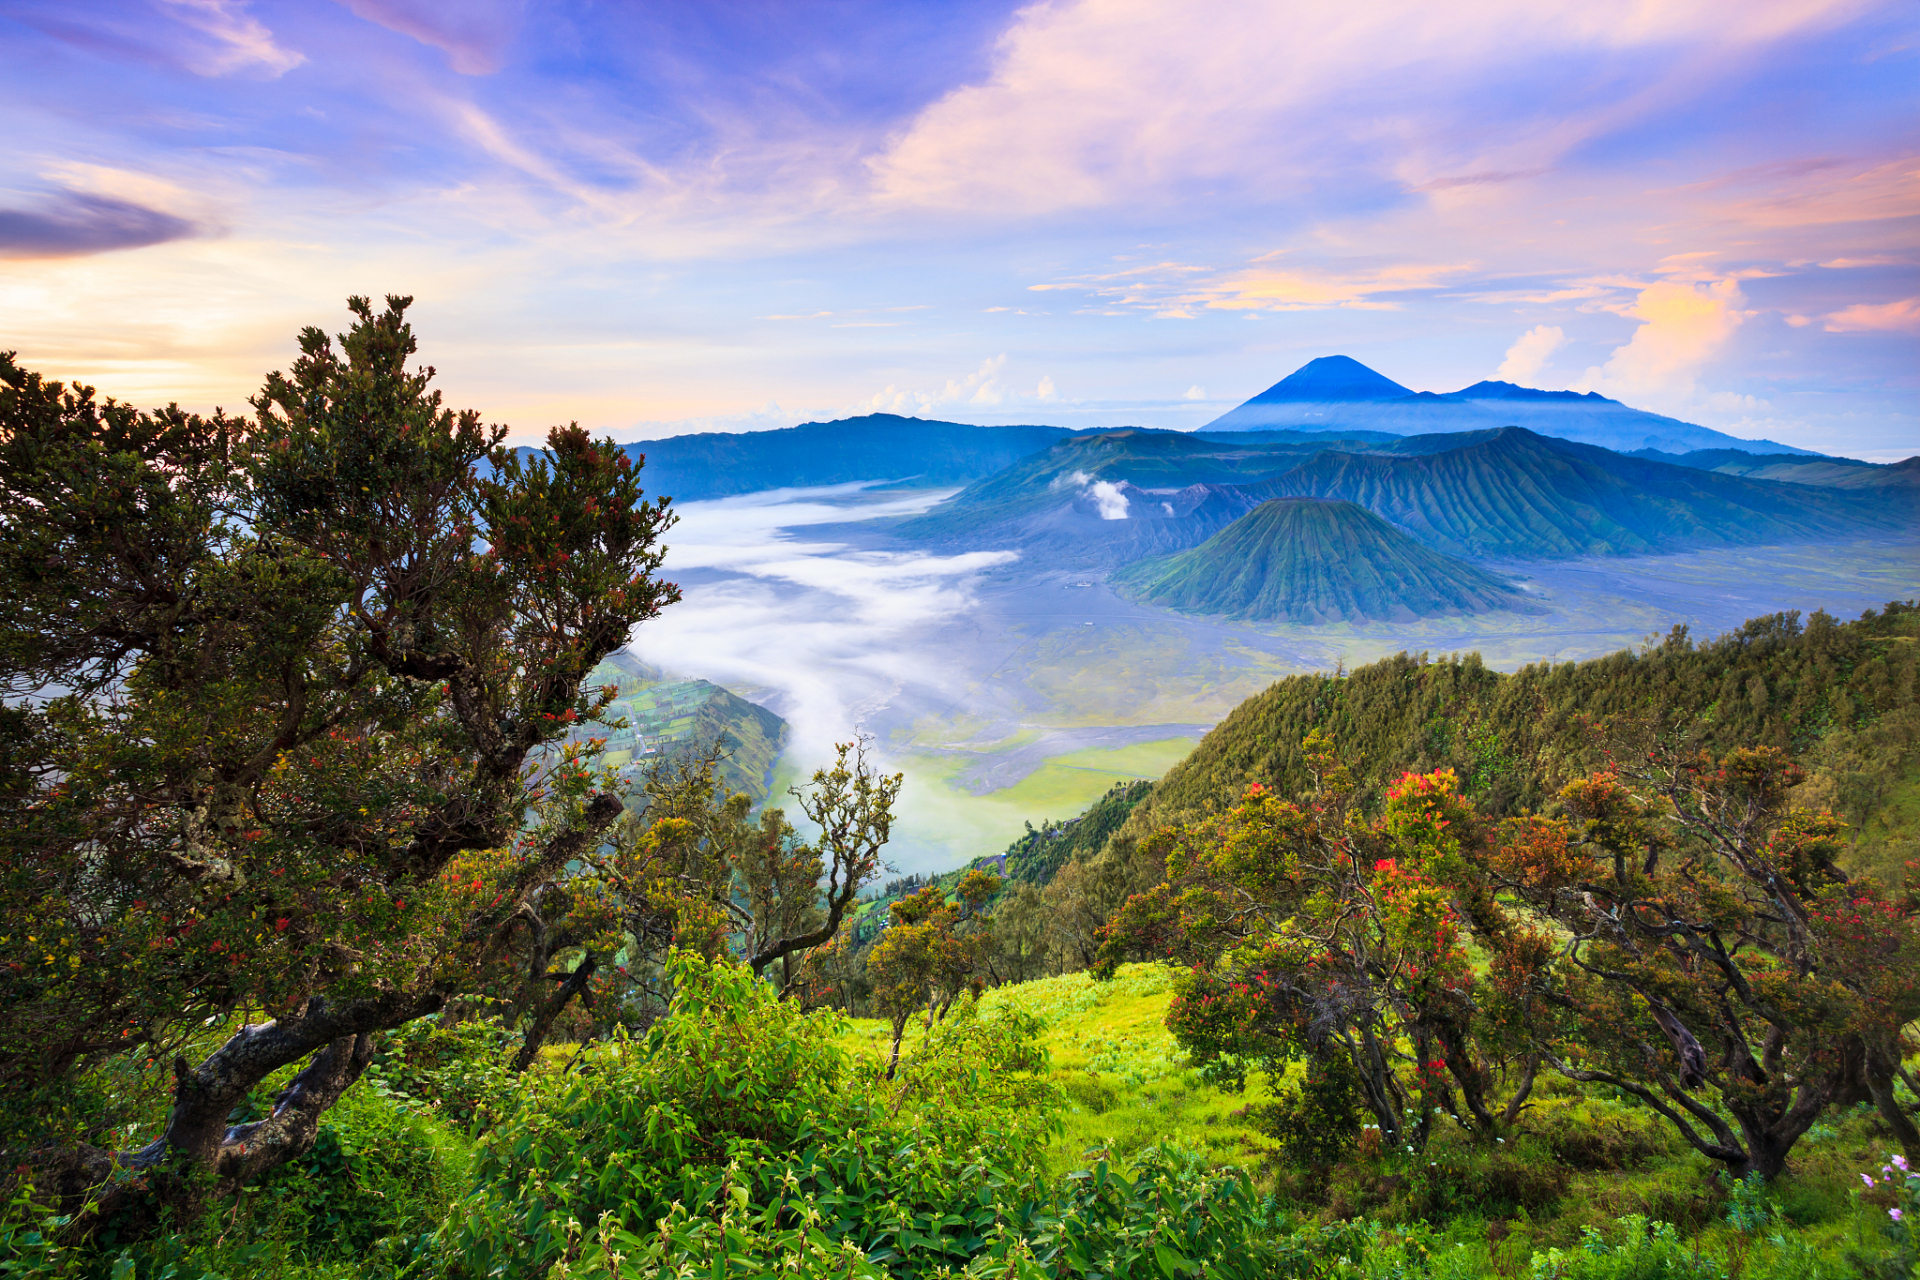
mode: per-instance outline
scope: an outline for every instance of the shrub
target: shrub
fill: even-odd
[[[670,1011],[639,1041],[617,1039],[595,1055],[589,1075],[523,1077],[479,1155],[475,1191],[456,1207],[445,1234],[446,1262],[459,1275],[537,1275],[557,1261],[584,1275],[659,1231],[658,1257],[681,1257],[724,1241],[803,1259],[816,1232],[834,1259],[850,1244],[862,1257],[915,1274],[964,1263],[984,1247],[1008,1206],[1032,1200],[1056,1099],[1042,1081],[1033,1019],[1012,1009],[985,1015],[966,1000],[922,1041],[890,1085],[837,1046],[843,1020],[833,1011],[805,1012],[743,968],[676,952],[668,969],[677,993]]]
[[[1326,1168],[1344,1157],[1358,1141],[1364,1109],[1359,1093],[1359,1079],[1348,1057],[1329,1053],[1309,1055],[1300,1083],[1273,1102],[1251,1108],[1250,1114],[1262,1131],[1275,1139],[1282,1153],[1294,1164],[1310,1169]]]
[[[1726,1269],[1716,1260],[1683,1241],[1672,1224],[1652,1221],[1634,1214],[1619,1220],[1620,1238],[1616,1244],[1594,1228],[1584,1228],[1585,1243],[1576,1250],[1552,1249],[1532,1257],[1533,1280],[1725,1280]]]
[[[500,1100],[512,1089],[513,1075],[509,1068],[509,1051],[521,1038],[495,1018],[472,1019],[447,1026],[438,1017],[419,1020],[388,1034],[363,1076],[368,1089],[411,1108],[432,1107],[448,1122],[465,1128],[474,1124],[488,1103]]]

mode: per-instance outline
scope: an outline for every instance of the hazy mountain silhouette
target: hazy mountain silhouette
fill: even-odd
[[[960,484],[991,473],[1073,434],[1066,428],[1036,425],[988,427],[886,414],[874,414],[768,431],[690,434],[623,445],[628,455],[647,459],[642,479],[648,494],[666,494],[682,501],[722,497],[785,487],[805,487],[880,480],[929,486]]]
[[[1500,381],[1483,381],[1449,394],[1413,392],[1349,357],[1333,356],[1314,359],[1278,383],[1201,428],[1205,432],[1301,428],[1323,431],[1378,431],[1403,435],[1458,432],[1513,424],[1543,434],[1627,452],[1649,448],[1674,453],[1725,447],[1761,453],[1821,456],[1811,451],[1763,440],[1747,441],[1679,420],[1639,410],[1595,393],[1538,390]]]
[[[1414,392],[1346,355],[1316,358],[1248,401],[1247,405],[1376,402],[1412,396]]]

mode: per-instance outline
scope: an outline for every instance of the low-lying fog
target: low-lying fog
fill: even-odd
[[[1657,557],[1495,566],[1522,580],[1546,613],[1434,619],[1410,625],[1272,626],[1201,619],[1136,605],[1109,592],[1096,575],[1054,570],[1004,550],[932,555],[888,538],[889,519],[924,511],[952,491],[891,492],[848,485],[681,504],[663,574],[682,585],[685,599],[634,633],[636,654],[672,672],[711,679],[779,713],[793,726],[779,788],[831,758],[832,743],[865,731],[886,765],[908,775],[889,860],[902,871],[938,871],[1004,848],[1025,821],[1071,816],[1118,778],[1159,775],[1237,702],[1285,674],[1353,665],[1398,651],[1481,652],[1490,664],[1509,671],[1529,661],[1581,659],[1633,645],[1682,621],[1700,638],[1777,609],[1823,609],[1842,617],[1920,592],[1920,558],[1912,544],[1768,548]]]

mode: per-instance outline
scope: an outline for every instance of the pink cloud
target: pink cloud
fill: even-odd
[[[525,0],[464,0],[455,6],[430,0],[339,0],[357,16],[447,53],[451,69],[465,75],[488,75],[499,70],[519,29]]]
[[[1920,332],[1920,297],[1879,304],[1857,304],[1827,315],[1825,327],[1826,331],[1837,333],[1883,331],[1906,332]]]

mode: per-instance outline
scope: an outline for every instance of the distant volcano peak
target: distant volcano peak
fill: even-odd
[[[1313,359],[1247,403],[1251,404],[1375,402],[1410,396],[1414,392],[1343,354]]]
[[[1485,380],[1453,393],[1451,398],[1463,400],[1517,400],[1582,402],[1606,405],[1616,405],[1620,403],[1594,392],[1582,393],[1569,390],[1554,391],[1523,387],[1510,382],[1494,380]]]

